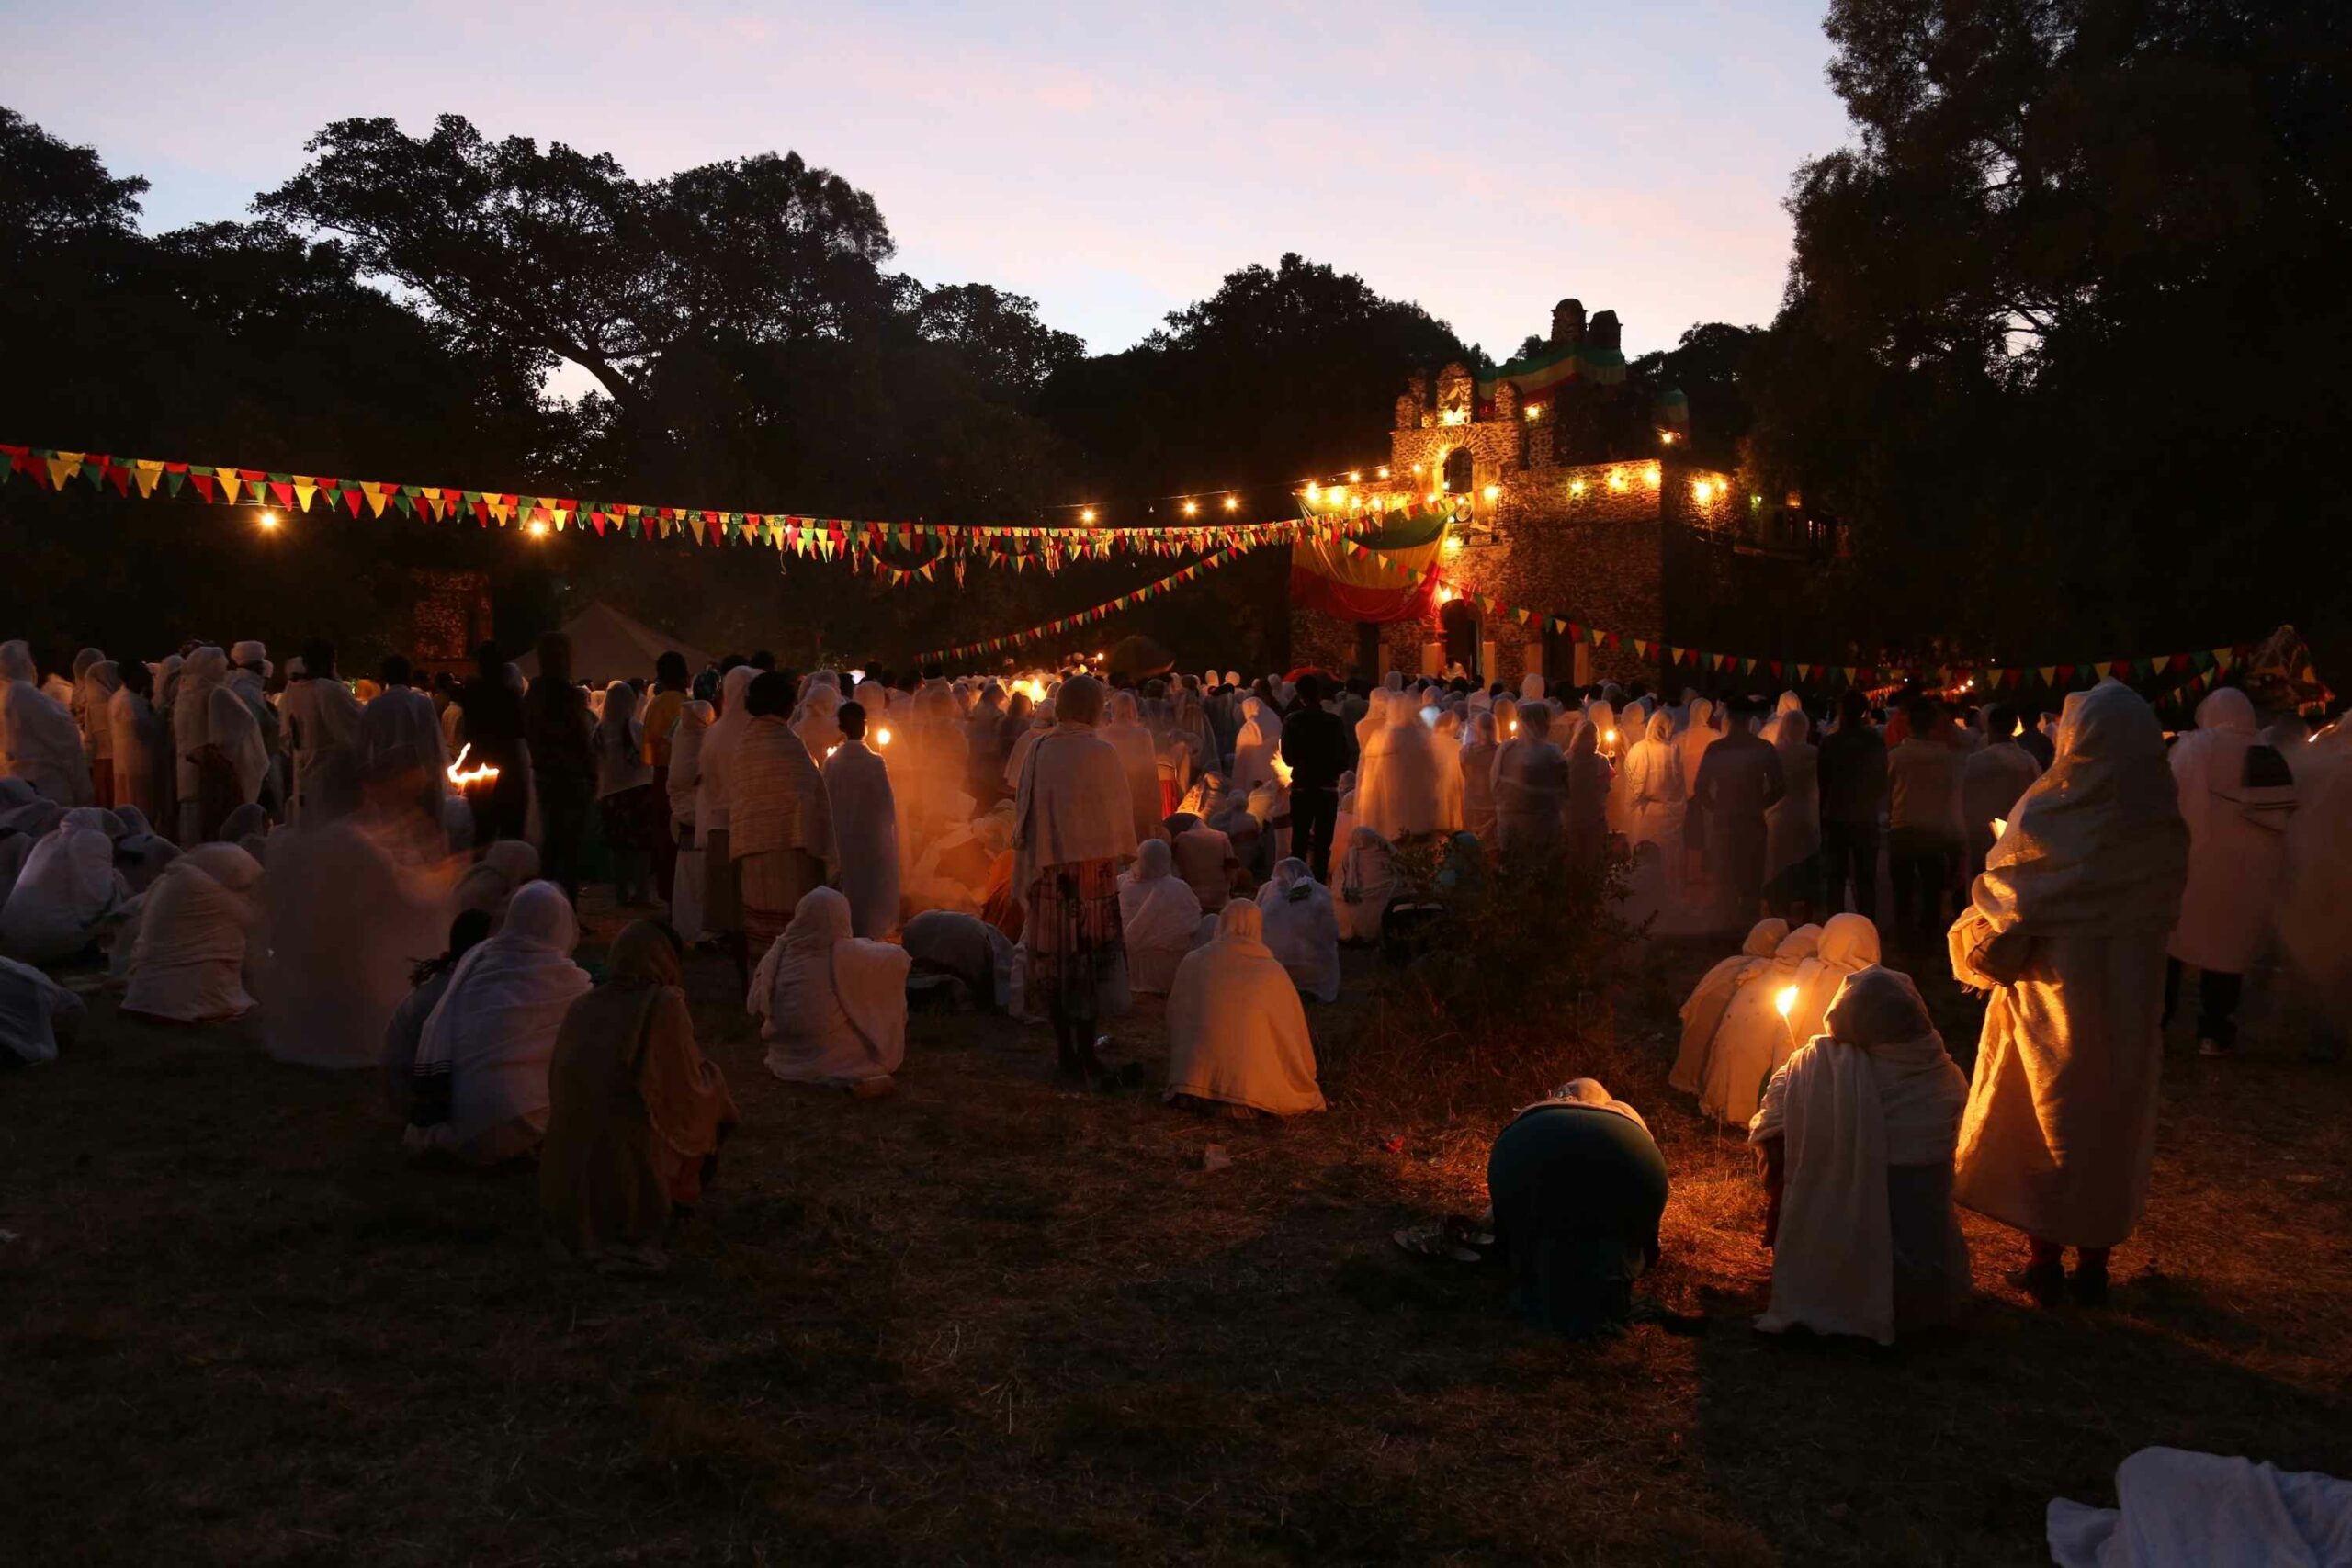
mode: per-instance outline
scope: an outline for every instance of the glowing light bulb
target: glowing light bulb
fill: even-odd
[[[1494,484],[1489,484],[1484,488],[1483,493],[1484,497],[1487,502],[1491,502],[1497,500],[1501,492],[1500,486]]]
[[[1782,988],[1775,997],[1774,1004],[1778,1012],[1784,1020],[1789,1017],[1799,996],[1799,987],[1790,986]]]
[[[546,521],[536,519],[528,523],[526,530],[529,534],[535,536],[544,536],[548,531],[548,525]]]
[[[1658,433],[1661,445],[1671,445],[1677,437],[1675,432],[1663,430]]]
[[[1319,487],[1315,481],[1309,481],[1305,488],[1305,493],[1307,500],[1312,502],[1319,498]]]
[[[1197,515],[1199,509],[1197,502],[1188,498],[1183,503],[1182,510],[1186,516]]]
[[[1463,540],[1458,536],[1449,533],[1444,539],[1443,547],[1447,553],[1458,552],[1463,547]]]
[[[1436,592],[1435,597],[1438,604],[1444,604],[1452,602],[1455,595],[1453,590],[1449,586],[1440,586]]]
[[[1329,492],[1329,498],[1333,504],[1340,504],[1344,502],[1346,495],[1345,488],[1334,486]]]
[[[1609,487],[1611,491],[1622,491],[1627,488],[1627,482],[1622,473],[1614,470],[1609,476]]]
[[[274,530],[279,525],[280,518],[274,510],[263,510],[258,516],[259,525],[266,530]]]
[[[1363,477],[1361,470],[1352,470],[1348,476],[1351,483],[1361,483]]]
[[[1525,418],[1531,422],[1539,418],[1542,411],[1542,405],[1530,403],[1524,407],[1523,413]]]
[[[1424,466],[1420,464],[1416,464],[1412,466],[1412,472],[1417,476],[1420,474],[1424,471]]]
[[[1223,502],[1224,509],[1229,513],[1238,510],[1238,497],[1232,496],[1227,496]]]
[[[1713,493],[1713,485],[1704,479],[1694,481],[1692,488],[1694,499],[1701,503],[1705,503],[1711,500]]]
[[[1390,479],[1390,468],[1385,465],[1376,469],[1376,474],[1379,479],[1385,480]]]
[[[1661,468],[1657,463],[1649,465],[1645,476],[1649,483],[1653,486],[1659,484],[1661,479]]]
[[[888,746],[891,742],[892,733],[887,727],[878,728],[876,732],[876,743],[881,746]]]
[[[1094,507],[1089,506],[1081,509],[1080,516],[1081,523],[1090,525],[1095,522],[1097,514]]]
[[[1433,491],[1427,493],[1426,499],[1429,504],[1435,504],[1439,499],[1439,492]]]
[[[1579,478],[1570,481],[1569,490],[1571,495],[1582,495],[1585,491],[1587,487],[1586,482],[1583,479]]]

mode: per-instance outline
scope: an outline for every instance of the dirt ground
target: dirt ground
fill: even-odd
[[[2114,1464],[2158,1442],[2352,1475],[2352,1066],[2307,1063],[2291,1019],[2256,1024],[2238,1059],[2213,1064],[2173,1043],[2149,1223],[2119,1255],[2112,1310],[2036,1312],[2008,1282],[2017,1239],[1970,1219],[1981,1298],[1965,1334],[1888,1351],[1755,1335],[1769,1269],[1749,1157],[1663,1086],[1675,1002],[1714,952],[1657,949],[1603,1010],[1525,997],[1538,1047],[1500,1058],[1463,1041],[1458,1072],[1384,1073],[1375,1002],[1313,1011],[1332,1111],[1279,1128],[1193,1119],[1143,1091],[1088,1095],[1053,1082],[1047,1036],[990,1018],[918,1017],[899,1094],[870,1102],[774,1082],[722,963],[697,957],[689,973],[702,1041],[731,1081],[746,1122],[662,1279],[622,1281],[548,1265],[537,1244],[534,1178],[413,1169],[371,1075],[326,1075],[272,1064],[245,1028],[175,1033],[119,1020],[105,997],[63,1061],[0,1078],[0,1561],[287,1563],[1215,1562],[1998,1563],[2043,1562],[2042,1509],[2053,1495],[2111,1503]],[[1703,1324],[1579,1345],[1521,1326],[1487,1273],[1411,1262],[1387,1240],[1400,1224],[1483,1204],[1486,1147],[1512,1106],[1587,1071],[1645,1110],[1673,1172],[1664,1260],[1647,1288]],[[1164,1053],[1156,1007],[1119,1024],[1120,1053],[1156,1068]],[[1947,984],[1930,993],[1963,1060],[1973,1025]],[[1351,991],[1368,990],[1369,958],[1351,955]]]

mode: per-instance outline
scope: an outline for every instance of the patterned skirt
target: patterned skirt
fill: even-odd
[[[1024,936],[1029,954],[1027,987],[1030,996],[1046,998],[1064,1018],[1089,1021],[1096,1016],[1099,987],[1124,960],[1123,927],[1118,892],[1118,863],[1107,857],[1044,867],[1028,888]]]

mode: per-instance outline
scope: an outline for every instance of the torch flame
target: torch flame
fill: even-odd
[[[463,745],[458,757],[447,769],[447,777],[452,785],[462,790],[475,784],[493,782],[500,776],[500,771],[496,766],[485,763],[468,771],[463,767],[470,751],[470,742]]]

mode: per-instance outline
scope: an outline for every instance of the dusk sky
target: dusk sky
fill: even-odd
[[[929,282],[986,281],[1035,297],[1046,318],[1102,352],[1126,346],[1235,267],[1292,251],[1360,273],[1383,293],[1413,299],[1501,357],[1567,292],[1622,315],[1629,353],[1667,346],[1696,321],[1767,321],[1782,286],[1790,227],[1779,205],[1797,164],[1846,140],[1843,112],[1826,85],[1820,0],[1636,4],[1196,4],[1181,8],[896,2],[867,6],[241,4],[96,4],[42,11],[40,48],[17,50],[2,102],[151,181],[149,228],[243,215],[253,194],[295,171],[306,139],[333,118],[392,114],[414,132],[442,110],[466,114],[490,135],[524,134],[611,152],[641,177],[754,151],[795,149],[876,196],[900,249],[895,266]]]

